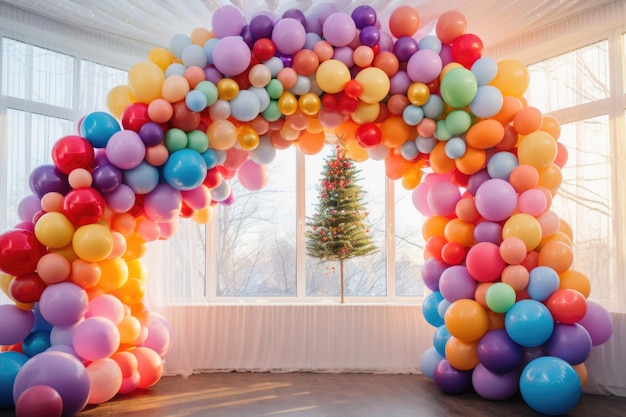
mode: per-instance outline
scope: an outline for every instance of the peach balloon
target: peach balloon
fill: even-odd
[[[37,263],[37,273],[42,280],[48,285],[64,281],[69,277],[71,270],[71,265],[67,258],[59,254],[53,253],[48,253],[41,257]]]
[[[56,192],[49,192],[44,195],[41,199],[41,207],[43,211],[48,212],[62,212],[63,208],[64,198],[63,194]]]
[[[466,32],[467,26],[467,22],[465,16],[460,11],[453,10],[442,13],[437,20],[435,28],[436,34],[443,44],[452,44],[455,39]]]

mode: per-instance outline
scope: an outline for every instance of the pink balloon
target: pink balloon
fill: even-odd
[[[435,215],[435,212],[431,208],[428,203],[428,195],[431,188],[432,188],[432,184],[428,184],[427,182],[422,182],[413,190],[412,197],[412,202],[415,207],[423,216],[428,217]]]
[[[124,304],[116,296],[109,294],[103,294],[93,298],[89,302],[85,318],[94,317],[103,317],[110,320],[117,325],[121,322],[124,316]]]
[[[209,188],[205,185],[201,185],[194,189],[181,191],[182,196],[183,200],[187,206],[195,210],[199,210],[207,207],[211,202],[211,196]]]
[[[455,212],[456,205],[461,198],[461,193],[457,186],[450,182],[439,182],[441,183],[434,184],[429,191],[427,197],[428,205],[435,214],[443,216],[449,216]]]
[[[266,165],[260,165],[249,159],[248,161],[244,162],[239,169],[237,175],[238,179],[243,187],[252,191],[257,191],[264,188],[267,184],[268,180],[268,173]]]
[[[115,324],[107,318],[94,316],[86,319],[76,328],[73,338],[73,346],[80,357],[86,360],[93,361],[111,356],[119,347],[120,341],[120,334]]]
[[[60,417],[63,412],[63,400],[60,394],[53,388],[47,385],[34,385],[22,392],[16,402],[16,415],[20,417]]]
[[[545,211],[547,207],[547,200],[545,194],[541,191],[537,189],[530,189],[523,192],[519,195],[518,200],[519,211],[533,216],[533,217],[537,217]]]
[[[90,363],[86,368],[90,383],[90,390],[88,404],[99,404],[107,401],[114,397],[118,392],[122,384],[122,372],[117,362],[110,358],[104,358]]]
[[[501,277],[502,272],[506,266],[506,264],[500,255],[499,246],[490,242],[480,242],[469,249],[466,258],[466,267],[471,276],[478,281],[483,282],[491,282]]]

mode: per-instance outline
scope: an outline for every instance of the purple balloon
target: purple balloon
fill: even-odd
[[[495,329],[488,332],[479,340],[477,348],[478,357],[481,364],[491,372],[501,374],[508,373],[519,368],[524,358],[523,348],[512,340],[504,329]]]
[[[584,317],[578,323],[586,329],[591,338],[593,346],[597,346],[606,342],[611,338],[613,331],[613,320],[609,312],[604,307],[597,303],[589,300],[587,300],[587,311]]]
[[[242,38],[249,48],[253,48],[256,39],[253,36],[251,32],[250,27],[249,25],[245,25],[242,29],[241,33],[239,34]]]
[[[219,38],[239,35],[245,24],[245,18],[238,8],[231,5],[224,5],[216,10],[212,17],[212,32]]]
[[[147,217],[154,221],[162,223],[168,223],[178,217],[182,208],[182,195],[180,191],[164,183],[160,183],[153,191],[145,195],[144,202],[144,210]]]
[[[403,36],[398,38],[393,46],[393,52],[396,56],[400,62],[408,62],[412,55],[418,51],[418,44],[416,40],[411,37],[407,36]]]
[[[517,205],[517,194],[515,188],[508,182],[498,178],[485,181],[476,191],[475,198],[476,209],[485,219],[496,222],[509,218],[514,211]]]
[[[377,15],[375,9],[368,5],[361,5],[352,10],[351,16],[355,23],[358,29],[363,29],[367,27],[373,27],[376,23],[377,19]]]
[[[113,192],[122,182],[122,178],[123,178],[121,170],[110,164],[106,163],[98,166],[92,172],[92,187],[99,191],[100,193],[105,194]]]
[[[115,213],[124,213],[129,211],[134,205],[136,201],[136,196],[132,188],[125,184],[120,184],[115,190],[111,192],[104,195],[106,202],[109,208]]]
[[[504,374],[494,373],[479,363],[474,369],[472,375],[472,384],[477,394],[483,398],[494,401],[502,401],[510,398],[518,392],[520,373],[516,371]]]
[[[88,307],[89,300],[86,292],[82,287],[70,282],[62,282],[47,286],[42,293],[39,302],[39,308],[42,315],[47,321],[55,326],[69,326],[74,324],[83,318]]]
[[[447,269],[449,265],[442,260],[438,260],[434,258],[429,258],[423,265],[421,269],[422,279],[425,285],[429,290],[434,291],[439,291],[440,278],[443,272]]]
[[[415,52],[409,59],[407,65],[407,73],[413,82],[419,82],[427,84],[435,80],[439,75],[442,69],[442,62],[440,56],[435,51],[428,49],[423,49]]]
[[[581,364],[586,360],[591,352],[592,346],[592,341],[590,335],[584,327],[576,323],[572,324],[558,323],[555,326],[552,334],[545,345],[545,350],[548,355],[560,358],[572,365]]]
[[[469,273],[465,266],[457,265],[453,265],[444,270],[441,275],[439,282],[439,290],[445,299],[451,302],[461,299],[473,299],[476,290],[477,282]]]
[[[502,227],[499,223],[486,221],[480,223],[475,227],[474,231],[474,235],[475,239],[479,242],[490,242],[498,245],[503,241],[502,234]]]
[[[34,316],[32,310],[24,310],[19,308],[13,304],[2,304],[0,307],[0,345],[12,345],[21,342],[29,335],[34,323]]]
[[[273,30],[274,24],[271,18],[266,15],[261,14],[252,18],[249,25],[251,36],[256,40],[264,38],[271,39],[271,35]]]
[[[294,19],[298,21],[299,21],[305,28],[307,23],[307,19],[303,11],[293,8],[287,10],[283,13],[282,18],[290,18]]]
[[[359,39],[362,44],[370,47],[374,47],[379,43],[380,39],[380,33],[379,29],[374,26],[368,26],[363,28],[359,34]]]
[[[147,122],[141,127],[139,131],[139,135],[143,142],[147,147],[154,146],[160,144],[164,137],[164,133],[163,129],[159,124],[152,122]]]
[[[476,173],[469,176],[468,181],[467,187],[471,194],[475,196],[478,189],[483,183],[491,178],[488,173],[487,168],[481,170]]]
[[[390,94],[406,94],[411,84],[411,81],[406,71],[400,70],[390,78]]]
[[[336,12],[327,17],[323,25],[323,35],[326,41],[336,47],[341,47],[346,46],[354,40],[356,33],[356,26],[354,21],[348,14],[341,12]]]
[[[145,157],[146,149],[145,145],[138,133],[131,130],[122,130],[113,134],[106,145],[107,158],[111,164],[121,169],[131,169],[139,165]]]
[[[440,53],[439,54],[442,62],[442,66],[444,67],[448,64],[454,61],[454,59],[452,55],[452,49],[451,45],[446,44],[442,44],[442,48]]]
[[[90,382],[85,366],[76,358],[68,353],[53,351],[47,351],[34,356],[21,368],[16,377],[13,388],[13,397],[17,401],[24,392],[31,387],[39,385],[49,386],[58,392],[63,401],[63,414],[69,416],[77,414],[87,405],[90,389]]]
[[[472,371],[460,371],[451,366],[447,359],[442,359],[435,367],[433,374],[434,381],[441,391],[447,394],[460,394],[465,392],[470,388],[472,379]]]
[[[29,185],[31,190],[40,198],[50,192],[57,192],[65,195],[71,188],[69,185],[67,176],[59,171],[54,165],[41,165],[32,171],[29,178]]]
[[[427,199],[428,205],[433,212],[438,215],[447,216],[452,215],[455,211],[456,206],[461,197],[460,189],[454,184],[450,182],[442,182],[440,183],[434,184],[428,193]]]
[[[272,40],[275,45],[278,52],[288,55],[293,55],[304,47],[306,40],[306,31],[303,25],[297,20],[293,18],[284,18],[276,22],[272,34]]]
[[[251,58],[251,52],[249,47],[241,36],[227,36],[218,41],[213,50],[212,57],[216,68],[223,74],[227,76],[234,76],[243,73],[249,66]]]
[[[21,221],[26,222],[31,222],[37,213],[42,210],[41,204],[41,200],[38,196],[34,195],[30,195],[25,197],[19,202],[18,207],[18,216]]]

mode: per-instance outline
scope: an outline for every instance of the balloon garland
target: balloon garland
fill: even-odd
[[[81,119],[78,133],[60,138],[52,148],[52,164],[38,167],[29,176],[32,193],[17,206],[21,223],[0,236],[0,283],[14,304],[0,305],[0,365],[0,406],[15,406],[19,416],[38,415],[43,406],[50,415],[71,415],[123,393],[148,388],[159,381],[172,336],[168,322],[145,305],[146,270],[141,261],[147,243],[174,235],[180,217],[206,224],[215,205],[235,202],[229,180],[236,177],[245,188],[258,191],[268,183],[267,167],[278,151],[293,146],[308,156],[322,151],[328,136],[338,136],[353,160],[384,160],[386,176],[412,191],[414,205],[427,219],[422,227],[426,243],[422,276],[430,291],[422,306],[425,320],[436,328],[432,346],[421,357],[421,369],[444,393],[460,393],[472,389],[487,400],[505,400],[520,391],[529,407],[546,414],[563,414],[576,405],[588,375],[584,363],[592,348],[609,340],[613,325],[606,309],[589,300],[589,279],[572,268],[572,230],[550,207],[560,185],[567,152],[559,141],[560,123],[527,104],[523,96],[530,81],[526,67],[515,60],[496,61],[483,55],[482,39],[466,30],[465,16],[456,10],[440,15],[431,34],[420,33],[420,15],[414,7],[400,6],[391,13],[386,31],[373,8],[363,4],[346,14],[329,2],[313,8],[309,15],[292,8],[279,17],[261,12],[248,21],[235,6],[222,6],[213,14],[211,31],[201,28],[172,37],[169,48],[155,48],[129,71],[127,83],[111,90],[106,101],[110,112],[94,112]]]

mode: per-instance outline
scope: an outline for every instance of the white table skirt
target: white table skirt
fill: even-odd
[[[286,371],[408,373],[420,373],[419,361],[422,353],[431,346],[434,328],[426,323],[419,305],[411,304],[318,304],[242,304],[187,306],[167,306],[163,312],[170,322],[174,332],[172,347],[165,360],[166,374],[186,374],[211,371]]]

